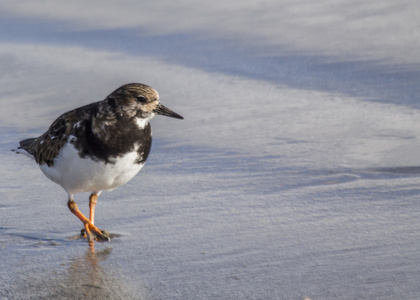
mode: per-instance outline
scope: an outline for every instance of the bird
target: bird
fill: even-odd
[[[21,140],[17,152],[26,154],[35,160],[46,177],[61,186],[68,194],[67,208],[84,224],[84,232],[90,244],[96,241],[110,241],[111,236],[108,231],[102,230],[94,224],[95,208],[98,198],[102,191],[111,191],[131,180],[143,167],[149,155],[152,142],[152,135],[150,121],[155,115],[160,115],[180,119],[184,118],[160,103],[158,91],[147,85],[139,83],[129,83],[118,88],[104,99],[69,111],[63,114],[56,119],[45,133],[38,137]],[[75,194],[89,191],[89,219],[81,213],[74,199]]]

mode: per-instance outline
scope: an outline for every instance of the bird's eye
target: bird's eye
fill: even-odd
[[[146,97],[142,96],[139,96],[136,98],[137,102],[142,103],[146,103],[147,101]]]

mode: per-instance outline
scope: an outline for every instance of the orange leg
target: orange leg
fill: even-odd
[[[90,217],[89,218],[92,224],[94,224],[94,215],[95,207],[97,203],[97,200],[98,196],[94,194],[91,194],[89,198]]]
[[[73,214],[79,218],[84,225],[89,243],[93,242],[94,236],[96,237],[96,240],[101,241],[110,241],[110,240],[109,236],[101,231],[98,227],[94,226],[92,222],[83,215],[78,208],[77,204],[76,203],[72,198],[68,202],[68,206],[70,210]]]

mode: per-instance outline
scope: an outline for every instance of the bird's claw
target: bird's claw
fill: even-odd
[[[102,234],[95,234],[95,240],[98,241],[102,242],[105,241],[110,242],[111,240],[111,236],[109,232],[105,230],[101,230]]]
[[[111,236],[109,232],[105,230],[102,230],[98,228],[99,231],[98,232],[94,231],[89,231],[88,233],[84,227],[81,231],[81,236],[87,238],[88,242],[92,242],[96,241],[101,242],[106,242],[104,241],[110,242],[111,240]]]

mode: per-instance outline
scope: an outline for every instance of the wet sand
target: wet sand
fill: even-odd
[[[121,6],[122,15],[108,7],[98,6],[98,12],[86,16],[79,1],[72,4],[81,14],[53,3],[47,8],[2,4],[0,64],[4,71],[0,77],[0,178],[0,299],[404,299],[414,299],[420,295],[419,222],[420,143],[419,78],[418,36],[410,34],[418,27],[412,12],[419,8],[376,1],[361,6],[344,1],[331,7],[326,1],[317,5],[300,2],[277,1],[264,6],[215,4],[205,12],[191,3],[191,11],[179,7],[162,11],[153,4],[145,4],[161,22],[147,17],[142,10]],[[154,140],[150,156],[143,170],[125,186],[100,195],[94,223],[116,235],[110,243],[97,243],[91,249],[85,240],[73,238],[83,225],[67,210],[67,193],[45,177],[33,161],[12,151],[22,139],[39,135],[63,112],[102,99],[120,85],[137,80],[157,88],[163,103],[186,117],[182,122],[157,117],[152,120]],[[78,194],[75,199],[84,214],[88,209],[88,194]],[[132,11],[140,11],[144,18],[133,19]],[[180,21],[176,26],[169,26],[175,14]],[[114,16],[106,21],[98,15]]]

